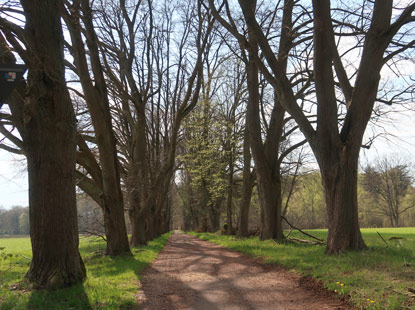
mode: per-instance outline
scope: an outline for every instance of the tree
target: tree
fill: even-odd
[[[198,220],[194,219],[199,225],[195,227],[201,231],[215,231],[219,229],[220,211],[220,206],[228,189],[228,185],[226,179],[226,164],[225,151],[221,142],[222,135],[225,130],[224,125],[218,115],[218,111],[210,99],[203,96],[195,110],[189,116],[185,123],[185,139],[183,149],[183,154],[180,156],[189,179],[192,192],[187,193],[190,197],[195,191],[197,204]]]
[[[255,178],[253,171],[251,171],[251,154],[249,146],[249,134],[246,124],[245,127],[243,141],[243,173],[242,198],[240,204],[240,212],[239,217],[238,230],[237,235],[243,237],[247,237],[249,233],[249,213],[251,202],[252,195],[253,185]]]
[[[320,167],[325,194],[329,226],[326,253],[334,254],[351,249],[356,250],[364,249],[365,245],[361,236],[358,220],[357,189],[358,158],[365,130],[371,117],[378,92],[381,70],[385,63],[412,47],[414,43],[400,33],[407,30],[407,24],[414,21],[412,14],[415,8],[415,4],[407,5],[392,21],[393,9],[393,1],[375,1],[372,7],[374,13],[367,15],[357,15],[364,29],[353,28],[353,23],[337,24],[334,28],[330,0],[319,1],[315,0],[311,11],[305,10],[306,6],[291,0],[284,1],[283,8],[281,38],[276,52],[267,36],[268,32],[263,29],[256,16],[257,8],[250,0],[238,0],[251,39],[247,40],[237,30],[232,22],[227,22],[217,14],[214,15],[241,43],[249,51],[251,56],[266,78],[274,87],[282,107],[294,118],[311,147]],[[286,73],[286,64],[289,53],[298,42],[305,42],[310,34],[306,31],[299,32],[301,22],[308,24],[313,23],[313,53],[303,49],[304,55],[313,55],[312,69],[316,95],[317,124],[315,128],[302,109],[302,100],[295,95],[291,82],[292,78]],[[360,65],[351,75],[346,69],[342,57],[346,57],[348,53],[339,53],[338,42],[343,34],[355,36],[360,53]],[[302,10],[301,16],[313,16],[313,20],[291,19],[293,12],[290,8]],[[341,12],[348,12],[347,17],[356,16],[349,7],[337,10]],[[259,45],[265,60],[260,59],[256,50]],[[215,3],[209,1],[212,9]],[[338,101],[344,105],[338,106]]]
[[[7,39],[19,53],[29,68],[27,83],[27,95],[24,105],[24,120],[20,127],[28,163],[29,187],[30,229],[33,256],[27,278],[41,288],[57,288],[73,284],[83,280],[87,274],[78,249],[79,241],[78,237],[75,186],[76,123],[71,101],[66,87],[63,48],[64,41],[60,16],[62,1],[33,1],[21,0],[26,22],[24,30],[3,20],[1,24]],[[16,41],[15,36],[19,36],[20,43]],[[25,44],[26,50],[22,49],[21,43]]]
[[[99,159],[101,170],[95,181],[102,190],[101,201],[103,209],[107,243],[106,252],[110,255],[130,254],[130,251],[124,216],[124,206],[120,180],[119,164],[117,154],[116,141],[112,125],[112,118],[110,112],[110,104],[108,94],[108,88],[105,79],[99,53],[99,43],[93,23],[93,12],[90,6],[89,0],[75,1],[71,4],[67,3],[68,8],[62,8],[63,16],[71,36],[71,45],[70,50],[74,58],[75,70],[79,77],[93,125],[99,150]],[[85,33],[87,52],[81,34]],[[84,27],[81,29],[81,16]],[[93,78],[89,75],[92,68]],[[89,67],[88,58],[90,63]]]
[[[256,177],[258,182],[257,186],[259,194],[261,210],[261,226],[260,239],[266,239],[273,238],[280,239],[284,238],[281,221],[282,198],[281,193],[281,167],[283,159],[292,151],[306,142],[301,141],[291,146],[285,150],[281,150],[283,140],[287,139],[288,134],[295,131],[286,129],[285,108],[279,103],[282,99],[276,91],[272,91],[270,97],[274,104],[268,108],[269,113],[264,112],[264,102],[270,98],[264,98],[265,82],[259,79],[259,69],[258,64],[259,54],[257,37],[248,26],[248,37],[241,35],[229,9],[227,0],[223,2],[228,20],[224,19],[216,9],[213,1],[209,1],[213,14],[218,21],[235,36],[239,43],[243,60],[246,65],[248,93],[249,93],[246,118],[249,136],[249,142],[255,164]],[[267,33],[272,32],[272,35],[280,38],[281,69],[285,72],[288,67],[288,56],[291,39],[289,29],[291,21],[291,14],[293,7],[293,3],[284,7],[281,31],[274,34],[274,26],[266,20],[270,17],[271,21],[275,19],[278,11],[261,14],[261,24],[267,24],[266,29]],[[309,85],[307,75],[301,77],[301,81],[289,86],[298,89],[297,98],[304,96],[305,91]],[[257,2],[251,1],[248,5],[250,11],[255,8]],[[239,26],[240,31],[245,31],[244,27]],[[295,82],[296,74],[291,78]]]
[[[391,227],[399,227],[400,222],[399,218],[401,214],[415,206],[412,202],[408,207],[403,204],[404,199],[412,183],[413,179],[410,172],[408,164],[398,157],[390,158],[385,157],[380,159],[373,165],[368,164],[364,169],[364,174],[362,183],[365,190],[372,196],[376,203],[375,206],[375,210],[381,214],[386,215],[389,219]]]
[[[120,1],[121,15],[120,20],[107,17],[103,19],[103,24],[112,25],[109,29],[118,29],[117,35],[112,35],[108,32],[103,31],[101,39],[107,50],[118,52],[114,55],[110,53],[106,59],[108,76],[114,84],[113,92],[121,95],[118,111],[119,122],[121,130],[119,135],[125,158],[125,180],[129,201],[129,213],[132,226],[132,236],[130,241],[132,245],[142,244],[163,232],[162,228],[167,226],[169,220],[161,215],[169,213],[168,193],[176,167],[176,150],[179,139],[182,122],[197,103],[202,81],[205,46],[210,39],[210,33],[212,26],[212,19],[207,11],[203,10],[199,2],[193,2],[186,7],[177,2],[164,3],[158,6],[154,3],[148,2],[148,6],[138,3],[134,10],[127,7],[124,1]],[[171,37],[177,26],[181,29],[177,37]],[[110,63],[116,63],[120,69],[119,73],[111,67]],[[177,9],[177,15],[172,15],[172,7]],[[135,41],[143,41],[143,46],[136,45]],[[188,52],[191,44],[193,52]],[[179,22],[175,24],[176,17]]]

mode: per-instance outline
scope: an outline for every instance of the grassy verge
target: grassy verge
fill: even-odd
[[[104,256],[103,252],[105,245],[103,241],[89,238],[82,238],[80,244],[80,251],[86,266],[88,278],[81,284],[72,287],[49,292],[31,290],[30,285],[23,278],[29,267],[31,253],[30,238],[18,238],[0,239],[0,310],[15,309],[37,309],[41,310],[54,309],[133,309],[137,308],[136,298],[139,285],[139,274],[149,263],[155,259],[167,241],[170,232],[152,241],[146,246],[132,248],[133,256],[114,257]]]
[[[198,237],[257,258],[262,258],[265,262],[279,264],[297,273],[314,277],[322,281],[327,288],[340,294],[349,296],[351,302],[359,309],[415,309],[415,299],[412,294],[408,292],[408,288],[415,288],[415,228],[398,228],[394,229],[362,229],[363,237],[369,249],[362,252],[352,252],[335,256],[324,255],[325,246],[308,245],[287,243],[277,244],[273,241],[259,241],[257,237],[243,239],[239,239],[233,236],[227,236],[205,233],[189,233]],[[311,233],[316,236],[325,239],[327,235],[327,230],[312,230]],[[307,239],[303,235],[297,232],[292,234],[296,238]],[[388,245],[377,235],[378,231],[386,241]],[[405,239],[388,240],[392,237],[400,237]]]

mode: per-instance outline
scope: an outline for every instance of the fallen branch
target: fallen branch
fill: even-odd
[[[301,243],[303,243],[315,245],[321,245],[325,244],[324,242],[320,241],[312,241],[300,239],[292,237],[287,240],[298,242]]]
[[[298,230],[300,232],[305,235],[318,241],[322,244],[324,244],[324,240],[318,238],[310,234],[305,232],[299,228],[297,227],[296,227],[290,223],[289,222],[284,216],[281,216],[281,218],[285,220],[285,221],[290,227],[290,228]],[[293,239],[292,237],[291,239]]]
[[[32,259],[21,254],[18,255],[21,256],[21,257],[30,261],[32,260]]]
[[[378,231],[377,233],[379,236],[383,241],[386,245],[388,247],[389,247],[388,243],[386,241]]]
[[[293,230],[293,227],[290,227],[290,231],[288,233],[286,237],[287,239],[289,237]]]

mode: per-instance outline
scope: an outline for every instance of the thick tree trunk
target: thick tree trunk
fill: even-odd
[[[143,216],[140,216],[139,212],[138,212],[134,209],[130,211],[130,215],[131,229],[132,229],[131,234],[130,245],[133,247],[140,245],[145,245],[147,244],[146,240],[145,219]]]
[[[103,201],[104,207],[104,218],[105,232],[107,240],[107,244],[106,253],[109,255],[113,255],[130,254],[130,251],[124,215],[124,206],[122,200],[121,191],[118,192],[117,187],[116,189],[117,184],[112,182],[107,182],[114,185],[114,192],[111,193],[109,189],[111,187],[106,187],[106,183],[104,180],[104,197]]]
[[[116,147],[116,141],[112,126],[112,119],[110,111],[107,88],[99,56],[98,43],[92,20],[92,11],[89,4],[89,0],[82,0],[76,4],[80,4],[83,12],[83,20],[85,27],[84,32],[88,49],[90,67],[86,58],[87,53],[85,49],[84,42],[81,33],[79,14],[80,8],[76,7],[71,8],[71,16],[67,11],[64,15],[65,20],[71,35],[72,45],[72,51],[80,80],[91,117],[95,132],[99,152],[99,156],[102,173],[102,203],[104,214],[104,218],[105,232],[107,240],[107,247],[106,251],[108,255],[130,254],[130,251],[125,223],[124,212],[124,206],[120,183],[119,166]],[[90,69],[91,67],[93,74],[94,82],[91,80]]]
[[[262,208],[263,215],[261,217],[261,222],[260,240],[275,239],[280,239],[284,238],[281,220],[281,205],[282,201],[281,196],[281,183],[278,181],[268,177],[264,172],[265,176],[260,174],[257,169],[258,183],[258,189],[261,196]]]
[[[319,160],[324,188],[329,223],[326,252],[329,254],[337,254],[349,250],[360,250],[366,248],[361,235],[358,218],[357,189],[358,159],[358,150],[351,150],[345,146],[336,155],[331,152],[325,156],[319,158]]]
[[[154,239],[153,238],[154,222],[152,217],[149,213],[146,217],[145,222],[145,228],[146,240],[150,241],[150,240]]]
[[[22,0],[26,20],[25,37],[27,41],[29,55],[28,96],[25,109],[25,125],[29,181],[30,231],[33,256],[27,278],[41,288],[57,288],[70,285],[83,280],[87,274],[78,249],[79,240],[78,235],[75,184],[76,124],[72,106],[65,82],[62,27],[59,14],[59,1],[44,0],[40,1]]]
[[[168,232],[172,229],[171,224],[171,216],[172,216],[171,212],[172,204],[170,194],[169,194],[165,202],[165,204],[162,213],[163,224],[163,228],[162,233],[164,233]]]
[[[277,156],[281,127],[284,111],[278,107],[278,102],[274,107],[267,136],[266,146],[263,144],[261,136],[261,128],[259,116],[259,99],[258,67],[255,62],[253,53],[257,53],[257,45],[255,35],[250,30],[249,37],[251,45],[256,47],[254,51],[250,51],[250,58],[247,67],[247,78],[249,94],[247,112],[247,120],[250,144],[255,164],[261,205],[261,226],[260,240],[284,238],[281,220],[281,185],[279,171],[279,166],[277,162]]]
[[[253,177],[251,171],[251,156],[249,146],[249,133],[247,127],[244,134],[243,153],[244,162],[243,173],[243,177],[242,198],[240,208],[240,213],[238,231],[238,236],[247,237],[249,233],[249,212],[251,201],[253,184]]]

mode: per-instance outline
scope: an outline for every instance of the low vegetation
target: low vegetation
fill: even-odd
[[[288,242],[278,244],[271,240],[260,242],[257,237],[241,239],[235,237],[209,233],[189,233],[198,237],[263,260],[267,263],[279,264],[299,274],[313,277],[321,281],[326,288],[347,298],[359,309],[377,309],[382,310],[391,309],[415,309],[415,295],[413,289],[415,289],[415,228],[382,228],[378,229],[362,229],[363,238],[369,247],[367,251],[359,252],[350,252],[335,256],[324,255],[325,245],[313,245]],[[323,239],[327,238],[327,230],[312,230],[311,233],[315,236]],[[308,239],[298,232],[293,232],[290,236],[303,239]]]
[[[149,263],[155,259],[167,241],[170,232],[149,242],[147,246],[143,246],[132,248],[133,256],[122,256],[112,257],[103,255],[105,247],[105,242],[94,238],[82,238],[80,244],[80,251],[86,265],[88,278],[83,283],[67,288],[51,291],[41,291],[33,290],[28,282],[22,279],[30,264],[31,248],[29,237],[15,238],[0,238],[0,310],[15,309],[90,309],[132,309],[137,307],[137,296],[139,285],[139,274]]]

